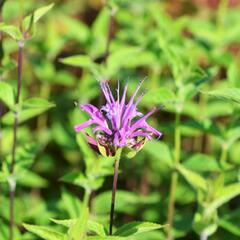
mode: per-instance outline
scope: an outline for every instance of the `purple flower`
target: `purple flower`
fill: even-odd
[[[91,104],[81,104],[80,108],[89,114],[90,119],[83,123],[75,126],[75,130],[79,132],[83,129],[91,125],[94,125],[93,132],[96,138],[92,138],[90,135],[86,134],[87,141],[94,150],[100,153],[103,148],[105,149],[105,155],[110,156],[114,156],[117,150],[117,149],[127,147],[135,151],[139,151],[146,141],[147,140],[151,140],[153,136],[158,139],[161,137],[162,133],[149,125],[146,121],[151,115],[157,111],[157,108],[154,108],[145,115],[138,111],[137,107],[143,96],[143,94],[137,97],[137,94],[143,82],[143,81],[140,82],[128,103],[126,103],[126,98],[128,83],[124,88],[123,94],[120,98],[120,85],[118,82],[117,94],[116,101],[107,82],[105,81],[100,83],[103,94],[106,100],[106,104],[99,109]]]

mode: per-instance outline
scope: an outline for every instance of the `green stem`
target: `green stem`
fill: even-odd
[[[86,189],[84,195],[83,204],[87,207],[88,207],[90,198],[90,192],[91,194],[90,190]]]
[[[222,149],[220,157],[220,162],[221,166],[224,166],[225,164],[226,163],[228,150],[227,147],[223,146]]]
[[[175,195],[177,187],[178,179],[178,174],[175,170],[180,160],[181,141],[180,122],[180,113],[176,113],[175,122],[175,152],[174,171],[172,172],[171,179],[170,193],[168,209],[167,222],[169,225],[167,232],[167,239],[169,240],[173,239],[172,232],[173,223],[173,219],[175,207]]]
[[[115,202],[115,199],[117,188],[118,173],[120,160],[121,154],[122,149],[119,149],[116,154],[116,159],[114,165],[114,174],[112,190],[112,198],[111,203],[110,220],[109,233],[110,237],[112,235],[112,231],[114,219]]]

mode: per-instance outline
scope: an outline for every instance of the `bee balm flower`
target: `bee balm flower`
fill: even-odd
[[[139,151],[147,140],[151,140],[153,136],[158,139],[162,136],[161,132],[150,126],[146,121],[151,115],[157,111],[157,108],[154,108],[145,115],[138,111],[137,107],[143,96],[143,94],[137,97],[137,94],[141,86],[143,81],[140,82],[127,104],[126,101],[126,97],[128,85],[127,83],[124,89],[122,96],[120,98],[120,85],[118,82],[117,95],[116,100],[114,97],[107,82],[105,81],[100,83],[103,94],[106,100],[106,104],[99,109],[91,104],[81,104],[80,108],[89,114],[90,118],[85,122],[75,126],[75,130],[79,132],[83,129],[91,125],[94,126],[93,131],[95,138],[94,138],[87,134],[86,135],[87,140],[91,147],[96,151],[103,154],[103,148],[105,152],[104,155],[110,156],[114,156],[116,152],[119,148],[127,147],[132,150]]]

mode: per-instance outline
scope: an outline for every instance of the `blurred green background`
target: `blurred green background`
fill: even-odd
[[[107,79],[114,90],[118,79],[122,85],[129,79],[129,97],[140,80],[146,77],[144,87],[147,91],[139,107],[144,114],[154,106],[160,106],[161,110],[153,116],[149,122],[165,135],[161,140],[149,142],[133,159],[122,158],[120,165],[121,171],[118,187],[115,225],[119,226],[130,221],[148,221],[163,224],[168,222],[169,202],[174,200],[173,233],[175,239],[206,239],[237,240],[240,236],[240,136],[240,2],[236,0],[173,0],[169,1],[119,0],[106,1],[96,0],[64,0],[60,1],[6,0],[1,8],[0,17],[3,23],[18,26],[23,18],[38,8],[54,2],[54,6],[36,25],[36,34],[25,43],[24,52],[22,101],[32,98],[41,98],[43,102],[31,103],[22,108],[21,122],[18,128],[16,174],[17,182],[15,210],[15,239],[40,239],[25,230],[21,224],[25,222],[60,229],[49,220],[51,218],[62,219],[78,217],[83,203],[84,193],[89,190],[91,218],[107,226],[112,182],[112,160],[95,155],[87,145],[83,135],[74,133],[73,126],[88,118],[74,103],[92,103],[100,107],[103,103],[98,80]],[[8,199],[8,185],[4,176],[11,153],[12,145],[12,111],[6,103],[9,93],[0,89],[1,108],[0,143],[0,164],[2,168],[0,175],[0,240],[8,239],[9,204]],[[17,46],[16,41],[2,32],[0,52],[0,80],[9,84],[16,93],[17,79]],[[133,238],[151,240],[166,239],[167,229],[138,235]],[[170,189],[174,181],[176,182],[175,196],[170,194]]]

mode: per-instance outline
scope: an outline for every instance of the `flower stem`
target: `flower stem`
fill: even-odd
[[[12,157],[12,159],[10,165],[10,172],[11,178],[9,182],[10,193],[9,194],[9,203],[10,207],[9,212],[10,210],[9,223],[9,240],[13,240],[14,238],[14,210],[15,190],[16,184],[13,174],[14,176],[14,169],[16,157],[17,137],[17,132],[19,120],[18,112],[15,112],[14,115],[13,136]],[[18,55],[18,78],[17,87],[16,104],[20,103],[19,102],[21,92],[22,78],[22,73],[23,53],[24,42],[19,42]]]
[[[173,218],[175,207],[175,195],[177,187],[178,179],[178,174],[175,170],[172,172],[171,179],[170,194],[169,201],[167,218],[167,222],[169,225],[167,232],[167,239],[169,240],[173,239],[172,232],[173,222]],[[178,113],[176,113],[175,122],[175,160],[174,164],[175,168],[176,168],[180,160],[181,139],[180,126],[180,114]]]
[[[112,235],[113,221],[114,216],[115,202],[115,197],[117,189],[118,172],[119,168],[119,164],[120,160],[121,150],[119,150],[119,152],[117,154],[116,159],[114,165],[114,174],[112,190],[111,208],[110,215],[110,220],[109,233],[110,237]]]

